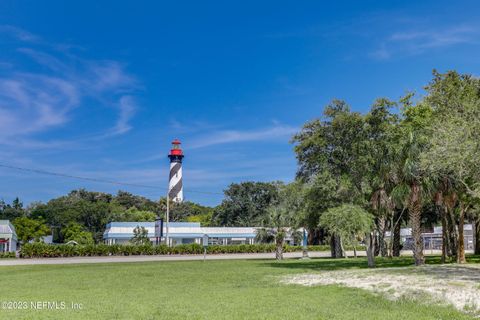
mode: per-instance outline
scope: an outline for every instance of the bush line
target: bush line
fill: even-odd
[[[0,252],[0,259],[16,258],[16,256],[15,252]]]
[[[204,248],[199,244],[184,244],[171,247],[164,245],[155,246],[151,245],[135,245],[121,244],[108,245],[104,244],[90,245],[80,245],[76,246],[61,244],[29,243],[21,246],[20,255],[21,258],[38,258],[61,257],[107,256],[153,255],[176,255],[203,254]],[[252,245],[211,245],[207,247],[207,254],[257,253],[271,253],[275,252],[275,244],[254,244]],[[315,246],[308,246],[308,251],[330,251],[329,245],[317,245]],[[297,252],[302,251],[302,246],[292,246],[286,245],[283,252]],[[11,253],[11,257],[15,257],[15,253]]]

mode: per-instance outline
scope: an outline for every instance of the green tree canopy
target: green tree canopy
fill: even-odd
[[[66,243],[70,241],[74,241],[79,244],[82,245],[86,245],[93,244],[94,242],[93,236],[90,232],[86,231],[84,227],[79,224],[75,223],[72,223],[62,230],[65,244]]]
[[[292,183],[288,185],[277,185],[278,191],[277,190],[278,197],[267,209],[267,211],[261,222],[264,227],[257,230],[256,241],[264,243],[275,242],[276,246],[276,260],[283,260],[283,247],[286,237],[289,235],[293,237],[296,242],[302,237],[296,230],[302,219],[302,215],[300,211],[301,194],[297,183]]]
[[[151,245],[152,243],[149,238],[148,235],[148,230],[144,227],[143,227],[138,226],[133,229],[134,235],[130,241],[132,244],[139,245]]]
[[[25,216],[26,213],[24,207],[23,209],[23,204],[17,196],[12,202],[11,204],[7,204],[2,200],[0,200],[0,219],[7,220],[13,220],[17,218]]]
[[[114,212],[112,216],[112,220],[120,222],[124,221],[127,222],[151,222],[155,221],[157,214],[151,211],[147,211],[139,210],[135,207],[130,207],[129,209],[122,211]]]
[[[434,78],[427,88],[428,94],[425,101],[433,109],[433,116],[429,126],[431,133],[428,150],[423,153],[421,157],[423,168],[442,178],[452,179],[460,183],[460,193],[463,189],[472,196],[480,198],[480,166],[479,162],[480,148],[480,79],[467,75],[461,75],[454,71],[443,74],[434,72]]]
[[[201,205],[190,201],[186,201],[178,203],[173,201],[170,198],[170,221],[189,221],[191,217],[193,220],[200,219],[206,219],[213,214],[213,208]],[[160,204],[164,213],[166,210],[166,198],[160,198]],[[200,217],[198,218],[192,218],[194,217]]]
[[[40,241],[41,238],[50,234],[50,228],[45,224],[43,220],[32,219],[25,217],[20,217],[12,221],[16,231],[18,239],[20,240],[22,244],[27,243],[32,240],[36,241]]]
[[[350,204],[343,204],[343,205],[329,209],[319,218],[319,224],[328,230],[329,232],[340,235],[344,240],[350,244],[355,244],[357,238],[364,238],[365,234],[371,231],[374,226],[373,219],[373,215],[369,213],[369,212],[358,206]]]
[[[263,182],[244,182],[231,184],[228,189],[224,191],[225,197],[221,205],[216,208],[213,217],[214,224],[225,226],[246,226],[259,225],[264,219],[267,213],[267,208],[278,199],[278,182],[269,183]]]

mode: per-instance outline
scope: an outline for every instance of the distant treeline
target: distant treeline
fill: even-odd
[[[51,200],[46,203],[36,202],[25,207],[19,198],[8,204],[0,199],[0,219],[6,219],[12,221],[22,242],[39,239],[43,236],[53,233],[54,242],[66,242],[72,240],[84,244],[88,244],[101,242],[103,233],[108,222],[115,221],[155,221],[156,217],[164,218],[166,211],[166,198],[163,197],[156,201],[120,190],[116,195],[79,189],[72,191],[68,194]],[[204,206],[193,202],[187,201],[180,203],[170,202],[170,221],[182,221],[199,222],[204,226],[247,226],[260,224],[268,206],[278,197],[277,187],[279,183],[245,182],[238,184],[232,184],[225,192],[225,200],[217,207]]]

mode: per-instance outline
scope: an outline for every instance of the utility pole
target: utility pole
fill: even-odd
[[[169,246],[169,194],[170,190],[168,190],[167,193],[166,199],[167,203],[166,210],[166,238],[165,236],[166,241],[166,245]]]

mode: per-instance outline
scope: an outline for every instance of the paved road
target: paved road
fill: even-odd
[[[187,261],[204,260],[203,255],[157,255],[155,256],[120,256],[98,257],[82,257],[30,259],[0,259],[0,266],[31,265],[73,264],[106,263],[146,262],[151,261]],[[206,260],[262,259],[275,259],[275,253],[256,253],[254,254],[229,254],[207,255]],[[330,251],[324,252],[309,252],[309,256],[313,258],[325,258],[330,257]],[[284,256],[286,259],[301,258],[302,252],[295,252],[293,253],[285,253]],[[441,250],[424,250],[425,255],[441,255]],[[401,253],[404,256],[411,256],[413,252],[406,250]],[[359,251],[357,256],[366,256],[365,251]],[[353,251],[347,251],[349,257],[353,257]],[[466,253],[472,253],[472,250],[466,250]]]
[[[159,255],[155,256],[120,256],[98,257],[80,257],[31,259],[8,259],[0,260],[0,266],[27,265],[41,265],[64,264],[109,263],[141,262],[152,261],[181,261],[202,260],[204,259],[203,255]],[[208,255],[206,256],[206,260],[222,260],[245,259],[275,259],[275,253],[256,253],[254,254],[230,254]],[[309,252],[310,257],[330,257],[330,252]],[[303,254],[300,252],[296,252],[292,253],[285,253],[284,257],[288,259],[295,258],[300,258]]]

